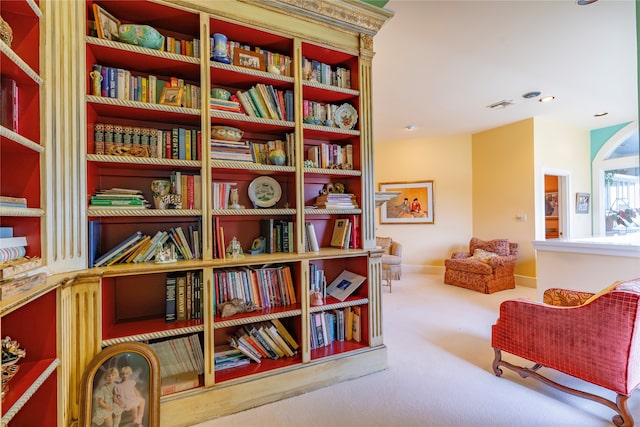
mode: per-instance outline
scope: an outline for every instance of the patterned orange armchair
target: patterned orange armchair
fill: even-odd
[[[633,426],[634,421],[627,408],[627,400],[640,383],[640,278],[614,284],[597,294],[555,289],[545,290],[544,303],[521,300],[508,300],[501,303],[499,318],[492,328],[492,344],[495,354],[493,369],[497,376],[501,376],[503,367],[513,370],[523,378],[532,377],[562,391],[603,404],[617,413],[612,420],[616,426]],[[615,402],[595,394],[568,387],[551,380],[538,372],[542,368],[553,369],[590,383],[603,387],[616,393]],[[534,364],[530,368],[515,365],[502,359],[503,351],[530,361]]]
[[[469,252],[454,252],[450,259],[445,260],[445,270],[444,283],[461,287],[489,294],[495,292],[515,287],[514,271],[518,253],[518,244],[510,242],[506,239],[497,239],[486,241],[473,237],[469,242]]]

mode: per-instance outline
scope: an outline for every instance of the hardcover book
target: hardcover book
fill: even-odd
[[[348,219],[340,218],[335,220],[334,227],[333,231],[330,245],[333,247],[341,248],[341,249],[345,247],[345,243],[348,231],[350,227]]]
[[[345,301],[347,297],[351,295],[365,280],[365,277],[349,271],[345,269],[336,279],[331,282],[327,289],[327,293],[341,301]]]

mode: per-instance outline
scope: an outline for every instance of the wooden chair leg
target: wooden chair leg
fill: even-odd
[[[500,377],[503,373],[501,367],[505,367],[519,374],[522,378],[531,377],[559,390],[580,397],[594,401],[608,407],[618,414],[612,418],[612,422],[618,427],[634,427],[634,420],[627,407],[627,401],[630,396],[617,394],[615,403],[603,397],[590,393],[568,387],[551,380],[536,372],[542,365],[536,363],[532,368],[517,366],[503,360],[501,356],[501,350],[494,348],[495,357],[492,365],[494,373]]]

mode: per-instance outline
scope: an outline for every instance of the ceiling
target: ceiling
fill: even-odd
[[[542,117],[572,126],[590,130],[636,120],[638,115],[637,65],[635,2],[631,0],[600,0],[588,6],[578,6],[575,0],[431,1],[392,0],[384,7],[395,13],[374,38],[373,95],[374,139],[376,143],[410,139],[472,134],[531,117]],[[552,95],[557,98],[549,103],[540,103],[537,98],[525,99],[521,95],[531,91],[541,91],[541,96]],[[513,105],[500,109],[491,109],[486,106],[504,100],[513,101]],[[602,110],[610,113],[602,117],[593,117]],[[409,124],[417,127],[411,132],[406,129]]]

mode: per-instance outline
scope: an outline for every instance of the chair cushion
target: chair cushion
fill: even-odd
[[[480,249],[491,252],[498,254],[496,255],[505,256],[510,255],[510,251],[509,242],[507,239],[496,239],[488,241],[485,241],[474,237],[471,239],[469,247],[472,254],[475,252],[475,249]]]
[[[487,263],[488,263],[490,259],[498,256],[496,253],[487,251],[479,248],[474,250],[473,255],[469,258],[471,259],[475,259],[482,262]]]
[[[390,251],[392,243],[392,238],[388,237],[376,237],[376,245],[383,249],[385,255],[386,254],[390,254]]]
[[[398,256],[390,255],[383,255],[381,259],[382,264],[391,265],[398,265],[402,264],[402,258]]]

